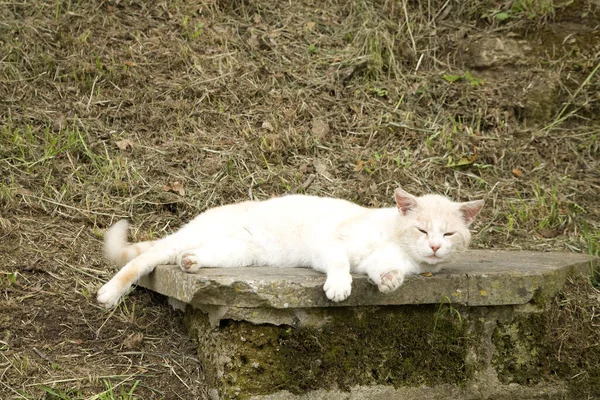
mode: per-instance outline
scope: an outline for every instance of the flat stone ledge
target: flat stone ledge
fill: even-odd
[[[475,385],[459,388],[450,384],[433,387],[404,387],[396,388],[388,386],[358,386],[351,388],[349,392],[322,390],[313,391],[300,395],[295,395],[287,391],[282,391],[276,394],[252,396],[249,400],[362,400],[366,399],[373,400],[388,400],[392,399],[415,400],[459,399],[470,400],[513,400],[518,399],[537,400],[566,399],[567,394],[564,388],[553,385],[540,385],[536,387],[526,387],[516,384],[509,386],[504,386],[496,384],[481,386]]]
[[[574,253],[473,250],[458,256],[455,261],[448,262],[441,271],[429,277],[419,275],[407,277],[403,285],[393,293],[383,294],[363,275],[353,275],[352,293],[346,301],[336,303],[327,299],[322,288],[325,281],[325,275],[308,268],[283,268],[261,267],[239,268],[204,268],[193,274],[184,273],[177,266],[159,266],[148,276],[141,279],[139,285],[199,309],[229,307],[244,309],[260,308],[281,309],[302,309],[320,307],[429,304],[448,303],[471,306],[516,305],[529,303],[535,296],[551,296],[561,289],[568,274],[578,274],[589,275],[592,263],[599,265],[598,259],[591,259],[587,255]]]

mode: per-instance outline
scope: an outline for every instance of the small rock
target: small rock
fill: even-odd
[[[483,38],[473,42],[468,47],[466,51],[467,59],[467,65],[472,68],[492,68],[507,65],[514,65],[527,64],[528,60],[526,55],[531,49],[526,42],[513,39],[494,37],[489,38]]]
[[[122,140],[120,140],[115,142],[115,144],[119,149],[123,151],[133,148],[133,144],[130,140],[126,139]]]

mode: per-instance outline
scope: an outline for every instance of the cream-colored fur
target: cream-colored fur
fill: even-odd
[[[324,289],[327,297],[336,302],[345,300],[351,293],[352,273],[367,274],[383,293],[398,289],[406,275],[439,270],[440,264],[454,254],[465,250],[470,242],[469,226],[483,205],[483,200],[457,204],[438,194],[415,197],[398,188],[395,193],[396,208],[368,209],[344,200],[302,195],[292,195],[261,201],[250,201],[208,209],[175,233],[155,242],[142,242],[129,246],[126,241],[127,221],[120,221],[105,233],[105,245],[108,258],[125,266],[98,291],[98,302],[108,308],[117,304],[120,298],[140,277],[149,273],[158,265],[176,263],[186,272],[193,273],[201,268],[222,267],[272,266],[285,268],[296,267],[311,267],[326,274]]]

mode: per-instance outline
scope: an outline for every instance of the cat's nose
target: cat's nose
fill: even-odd
[[[441,246],[438,244],[431,244],[429,245],[432,250],[434,254],[439,250]]]

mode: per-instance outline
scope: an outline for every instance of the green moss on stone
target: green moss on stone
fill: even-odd
[[[566,382],[570,398],[600,398],[600,331],[594,321],[600,301],[597,292],[583,276],[569,281],[558,295],[549,301],[545,312],[530,314],[517,314],[511,322],[499,323],[493,335],[492,340],[496,349],[492,364],[497,371],[501,382],[528,385],[546,382]]]
[[[243,397],[255,394],[266,394],[278,390],[287,390],[295,394],[321,388],[337,388],[348,390],[351,386],[382,384],[397,386],[432,385],[446,383],[460,384],[467,379],[465,361],[466,353],[461,322],[454,313],[440,312],[437,306],[417,306],[391,307],[346,307],[327,310],[332,316],[331,322],[321,328],[257,325],[246,322],[228,321],[215,330],[207,329],[206,317],[197,311],[189,319],[199,337],[201,359],[215,371],[213,381],[226,397]],[[216,359],[216,354],[221,354],[221,359]]]
[[[496,350],[492,363],[499,375],[500,380],[504,383],[537,384],[541,379],[538,356],[544,352],[539,348],[543,345],[545,332],[543,321],[544,316],[537,314],[523,314],[510,323],[499,323],[492,337]]]
[[[218,388],[223,398],[242,398],[284,390],[299,394],[320,388],[347,390],[357,385],[432,386],[443,384],[461,385],[482,371],[489,371],[490,362],[503,384],[543,385],[547,382],[558,386],[567,385],[569,398],[600,398],[600,330],[596,321],[600,302],[597,292],[584,277],[570,280],[557,296],[551,297],[542,292],[534,296],[533,307],[480,307],[457,310],[449,306],[421,306],[347,307],[303,310],[315,318],[327,316],[327,323],[320,327],[301,327],[262,325],[226,320],[216,329],[210,327],[207,316],[198,311],[188,311],[186,319],[191,330],[199,341],[199,356],[205,367],[209,386]]]

